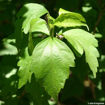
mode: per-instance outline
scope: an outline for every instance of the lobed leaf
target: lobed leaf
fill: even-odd
[[[25,5],[24,4],[23,9],[22,7],[18,14],[18,18],[23,18],[23,23],[22,27],[25,34],[27,34],[29,31],[30,27],[30,23],[32,19],[41,17],[42,16],[47,13],[49,12],[41,5],[36,3],[29,3]]]
[[[20,88],[26,84],[26,83],[31,81],[31,74],[33,73],[30,72],[31,58],[28,54],[28,49],[25,49],[25,53],[24,57],[21,58],[18,63],[19,69],[18,73],[19,79],[18,89],[19,88]]]
[[[36,73],[35,74],[36,79],[40,80],[42,81],[42,85],[46,88],[45,89],[48,93],[48,94],[56,99],[62,87],[63,89],[65,81],[68,78],[69,74],[69,67],[73,67],[74,65],[74,60],[75,58],[72,52],[67,45],[63,42],[56,38],[53,38],[53,39],[49,37],[50,38],[47,38],[40,42],[35,48],[32,55],[31,71],[32,72]]]
[[[86,59],[86,61],[89,65],[94,75],[95,78],[96,76],[97,69],[98,65],[98,62],[97,57],[99,57],[99,54],[96,48],[98,46],[98,42],[97,41],[93,35],[81,29],[73,29],[69,30],[63,33],[64,36],[75,49],[76,50],[78,50],[76,51],[82,55],[83,54],[83,50],[85,51]]]

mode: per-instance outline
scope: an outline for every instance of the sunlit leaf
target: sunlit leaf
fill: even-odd
[[[22,18],[21,17],[23,18],[23,23],[22,27],[25,34],[27,34],[30,28],[30,23],[32,19],[41,17],[42,16],[47,13],[49,12],[41,5],[36,3],[29,3],[27,4],[26,4],[22,7],[24,8],[21,8],[18,14],[18,18]]]
[[[77,53],[78,51],[81,55],[83,54],[83,50],[85,51],[86,61],[89,65],[94,75],[95,78],[96,76],[97,69],[98,65],[98,62],[97,57],[99,57],[99,54],[96,48],[98,46],[98,42],[97,41],[93,35],[81,29],[73,29],[69,30],[63,33],[64,36],[75,49],[76,51],[77,49]]]
[[[75,59],[73,54],[72,52],[67,45],[63,42],[56,38],[51,39],[53,38],[50,38],[50,37],[40,42],[35,48],[32,55],[32,61],[30,70],[35,73],[35,76],[37,79],[42,81],[42,85],[46,88],[45,89],[48,93],[48,94],[56,99],[62,87],[63,89],[65,81],[68,78],[69,74],[69,67],[73,67],[74,65],[74,59]]]
[[[78,13],[71,12],[61,9],[59,11],[59,15],[56,19],[54,23],[55,26],[60,27],[73,27],[82,26],[86,26],[87,28],[86,22],[83,16]]]
[[[30,30],[28,31],[33,32],[41,32],[47,35],[49,35],[49,32],[46,21],[40,18],[34,18],[36,19],[32,19],[30,25]]]

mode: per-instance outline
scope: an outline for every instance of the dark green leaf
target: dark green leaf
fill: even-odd
[[[49,105],[48,102],[49,97],[47,93],[45,92],[44,88],[40,86],[40,85],[36,80],[33,75],[32,78],[31,83],[27,84],[26,87],[27,92],[31,94],[33,103],[35,104],[33,105]]]

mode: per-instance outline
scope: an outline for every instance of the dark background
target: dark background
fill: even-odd
[[[87,70],[89,69],[85,63],[84,62],[84,55],[82,58],[78,58],[77,62],[77,66],[78,72],[73,69],[75,72],[72,73],[71,78],[69,78],[66,82],[65,88],[60,92],[59,97],[59,105],[84,105],[92,101],[105,102],[105,0],[0,0],[0,51],[5,48],[5,39],[11,38],[9,39],[13,38],[12,34],[13,34],[15,27],[16,14],[25,3],[39,3],[45,6],[49,11],[51,15],[55,18],[57,17],[59,8],[62,8],[73,12],[77,12],[82,14],[85,18],[89,27],[89,31],[94,34],[98,41],[99,41],[99,45],[98,49],[100,54],[99,62],[99,66],[96,80],[93,78],[91,74],[87,75]],[[17,55],[0,54],[0,105],[34,105],[34,95],[24,87],[21,89],[17,89],[18,78],[17,73],[17,68],[18,70],[17,63],[17,58],[16,60]],[[8,77],[7,74],[8,74],[12,75]],[[81,61],[81,62],[78,61],[82,60]]]

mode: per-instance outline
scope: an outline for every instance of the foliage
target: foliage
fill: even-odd
[[[9,1],[6,4],[5,1],[0,1],[2,5],[0,8],[1,12],[6,10],[4,8],[8,9],[11,8],[8,13],[7,19],[5,15],[1,17],[0,28],[3,24],[3,22],[6,22],[7,26],[4,26],[5,32],[1,27],[0,38],[1,38],[0,45],[0,105],[57,105],[76,105],[84,105],[91,101],[105,101],[105,84],[104,80],[105,72],[105,37],[104,24],[105,18],[104,8],[105,2],[101,0],[67,0],[67,2],[61,1],[60,0],[54,1],[43,1],[45,6],[41,5],[42,1],[34,1],[38,3],[31,3],[27,0],[26,1],[16,2],[14,6],[14,1]]]

